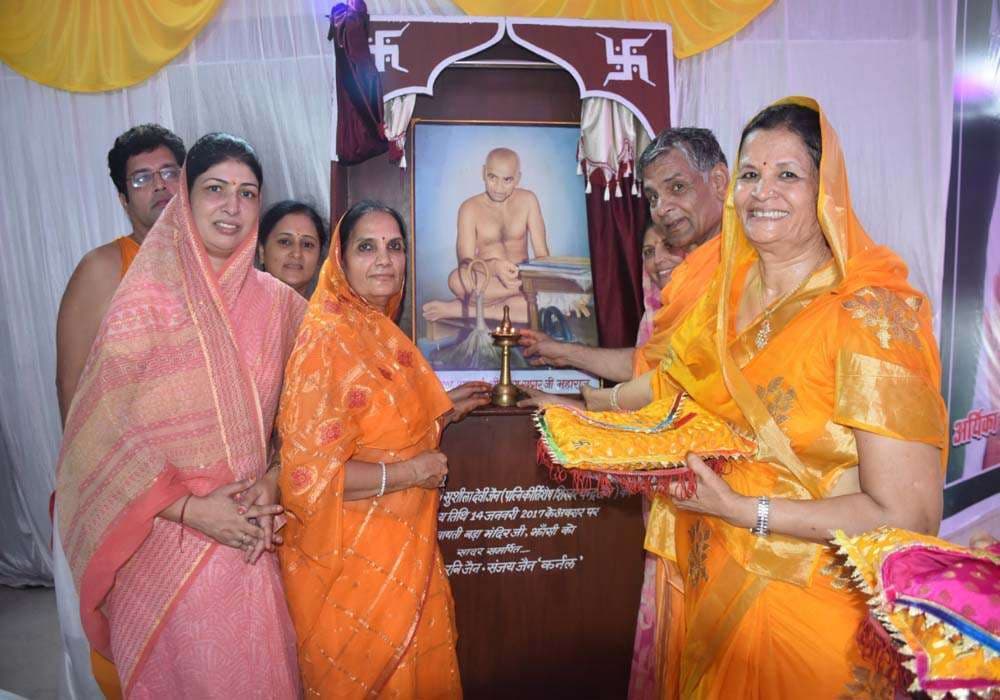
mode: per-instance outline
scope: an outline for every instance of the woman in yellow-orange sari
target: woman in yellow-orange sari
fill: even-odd
[[[675,326],[663,361],[654,373],[621,386],[616,399],[627,409],[685,391],[700,405],[758,440],[756,461],[735,463],[721,478],[694,455],[687,460],[698,479],[695,495],[676,490],[655,500],[647,532],[646,548],[678,565],[683,581],[683,606],[671,606],[671,643],[663,666],[662,695],[689,698],[892,697],[898,668],[881,667],[858,640],[868,613],[862,597],[852,590],[829,542],[833,529],[858,533],[884,525],[935,533],[940,522],[946,416],[939,390],[939,362],[928,301],[908,284],[905,264],[891,251],[872,242],[852,212],[842,153],[836,135],[813,100],[792,97],[764,110],[745,128],[723,219],[722,262],[701,301]]]
[[[288,520],[280,553],[287,599],[298,637],[300,666],[306,695],[327,698],[461,698],[452,599],[436,538],[438,496],[447,474],[446,458],[437,449],[442,427],[488,401],[488,384],[471,382],[446,393],[422,355],[392,320],[401,299],[406,263],[404,228],[400,214],[376,202],[361,202],[346,212],[335,234],[287,369],[277,425],[282,439],[280,488]]]

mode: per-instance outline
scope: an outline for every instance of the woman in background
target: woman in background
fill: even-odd
[[[308,298],[328,239],[327,226],[315,208],[304,202],[293,200],[284,200],[271,206],[261,217],[260,230],[258,238],[257,253],[262,269],[291,287],[302,296]]]
[[[662,305],[662,292],[671,278],[672,272],[686,257],[687,251],[683,249],[678,250],[671,247],[660,226],[651,220],[645,230],[640,251],[643,265],[643,277],[642,282],[643,290],[644,312],[640,320],[635,346],[638,348],[644,345],[652,335],[654,330],[654,317]]]

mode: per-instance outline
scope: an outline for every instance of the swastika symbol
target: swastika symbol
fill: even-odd
[[[373,38],[370,42],[369,50],[373,56],[377,70],[381,73],[385,71],[387,66],[401,72],[408,73],[408,69],[401,66],[399,62],[399,46],[390,41],[400,37],[410,25],[406,24],[399,30],[376,30]]]
[[[603,84],[606,86],[610,81],[631,81],[636,77],[652,86],[656,84],[649,79],[647,59],[645,55],[639,53],[638,49],[643,48],[652,36],[651,32],[644,39],[622,39],[620,47],[616,46],[614,39],[598,32],[594,32],[604,40],[607,65],[616,69],[607,74]]]

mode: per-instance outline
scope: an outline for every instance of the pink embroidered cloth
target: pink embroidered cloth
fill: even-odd
[[[984,698],[1000,694],[1000,544],[986,549],[968,549],[933,537],[886,527],[853,537],[837,532],[834,542],[854,569],[854,579],[858,587],[870,596],[873,615],[895,641],[891,643],[895,654],[880,654],[880,659],[895,659],[913,674],[909,692],[923,691],[935,699],[950,694],[964,698],[972,693]]]

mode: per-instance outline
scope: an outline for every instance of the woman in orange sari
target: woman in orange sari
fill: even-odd
[[[406,268],[406,246],[400,214],[380,203],[362,202],[349,209],[339,224],[287,369],[277,427],[282,441],[280,489],[288,520],[280,553],[289,606],[298,636],[300,665],[306,694],[326,698],[396,697],[429,699],[461,697],[452,599],[436,537],[439,490],[447,476],[447,459],[437,448],[443,427],[488,401],[488,385],[477,381],[446,392],[419,351],[392,320],[400,305]]]
[[[113,661],[128,698],[295,698],[299,692],[293,632],[282,592],[277,559],[270,552],[271,518],[279,512],[276,470],[268,470],[268,449],[285,364],[304,310],[304,301],[290,288],[253,268],[262,175],[257,155],[246,141],[226,134],[209,134],[198,141],[188,155],[181,187],[147,237],[104,318],[68,414],[57,474],[57,525],[79,593],[83,627],[94,649]]]
[[[840,561],[828,543],[835,529],[857,534],[886,524],[920,532],[935,533],[941,518],[946,415],[938,389],[939,362],[927,299],[908,285],[905,265],[893,252],[872,242],[852,212],[842,154],[836,135],[813,100],[792,97],[759,113],[744,131],[723,219],[722,262],[702,299],[674,328],[660,368],[617,389],[616,404],[631,410],[682,391],[739,430],[757,438],[756,460],[736,463],[720,476],[695,455],[687,458],[698,484],[694,494],[675,486],[670,496],[656,497],[647,530],[646,548],[677,565],[683,580],[682,605],[670,607],[670,642],[663,668],[662,696],[687,698],[892,697],[898,669],[881,667],[860,642],[868,612],[862,596],[850,589]]]

